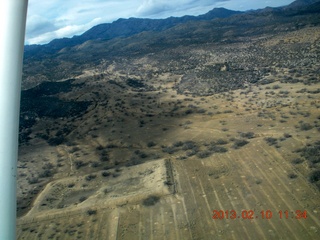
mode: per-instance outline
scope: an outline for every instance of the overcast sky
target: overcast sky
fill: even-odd
[[[267,6],[275,7],[289,4],[294,0],[45,0],[41,1],[37,0],[29,0],[27,21],[26,38],[26,44],[40,44],[47,43],[55,38],[70,37],[81,34],[95,25],[102,23],[109,23],[120,18],[127,18],[131,17],[144,18],[166,18],[171,16],[196,15],[203,14],[216,7],[223,7],[228,9],[245,11],[246,10],[263,8]]]

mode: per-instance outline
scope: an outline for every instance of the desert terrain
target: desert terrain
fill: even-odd
[[[17,235],[18,239],[191,239],[318,239],[320,230],[320,138],[320,27],[311,25],[275,33],[259,34],[246,38],[240,36],[229,42],[234,33],[226,31],[219,42],[180,46],[153,53],[104,60],[54,84],[55,90],[47,83],[24,85],[23,99],[41,92],[38,106],[41,110],[36,117],[22,107],[22,114],[27,127],[21,128],[21,138],[18,167],[18,208]],[[49,112],[47,105],[53,99],[57,105]],[[56,109],[69,109],[66,114]]]

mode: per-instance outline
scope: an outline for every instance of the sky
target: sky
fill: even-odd
[[[37,0],[29,0],[25,44],[45,44],[56,38],[71,37],[75,35],[80,35],[92,27],[101,23],[110,23],[120,18],[128,18],[132,17],[141,18],[166,18],[172,16],[178,17],[186,15],[198,15],[206,13],[214,8],[221,7],[233,10],[238,10],[242,11],[254,9],[260,9],[267,6],[276,7],[290,4],[294,0],[45,0],[41,1]]]

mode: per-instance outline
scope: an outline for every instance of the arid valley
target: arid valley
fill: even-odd
[[[26,53],[21,109],[20,145],[18,167],[18,208],[17,239],[195,239],[318,239],[320,230],[320,24],[319,2],[310,7],[257,12],[233,15],[227,18],[184,23],[157,33],[142,32],[128,37],[107,40],[90,40],[50,52],[45,50],[36,56]]]

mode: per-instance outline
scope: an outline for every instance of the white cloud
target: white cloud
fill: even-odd
[[[260,1],[254,0],[229,0],[231,1],[227,1],[216,4],[220,7],[223,7],[232,10],[238,10],[242,11],[254,9],[259,9],[263,8],[267,6],[274,7],[290,4],[294,0],[274,0],[264,1],[258,0]]]
[[[216,4],[220,2],[231,1],[229,0],[180,0],[176,1],[168,0],[144,0],[137,10],[137,13],[139,16],[158,17],[181,16],[186,15],[196,15],[203,14],[215,7]]]
[[[136,12],[140,15],[145,16],[151,15],[158,14],[162,12],[167,11],[173,7],[175,5],[173,1],[165,1],[149,0],[145,0],[139,7]]]
[[[97,18],[95,19],[94,19],[90,22],[86,24],[78,25],[69,25],[59,28],[58,29],[53,31],[49,31],[34,37],[29,38],[28,40],[28,44],[38,44],[50,42],[52,40],[57,38],[70,37],[77,35],[100,23],[101,23],[101,18]]]
[[[61,0],[47,0],[43,1],[33,0],[29,0],[26,35],[26,44],[40,44],[47,43],[55,38],[70,37],[81,34],[92,27],[100,23],[111,22],[121,17],[127,18],[132,16],[139,4],[139,1],[123,0],[115,1],[117,0]]]
[[[42,34],[47,32],[56,30],[56,28],[54,24],[49,20],[41,16],[37,15],[34,15],[30,16],[27,23],[27,27],[28,31],[26,37],[29,38],[35,37]]]

